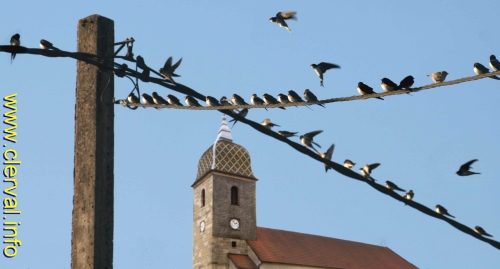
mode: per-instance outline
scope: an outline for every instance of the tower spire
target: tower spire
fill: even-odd
[[[219,141],[219,140],[223,140],[231,142],[233,142],[233,139],[229,128],[226,122],[226,118],[224,114],[222,118],[222,123],[218,133],[217,139],[216,139],[215,143]]]

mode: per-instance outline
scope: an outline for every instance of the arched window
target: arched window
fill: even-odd
[[[201,194],[201,207],[204,207],[205,205],[205,189],[202,189]]]
[[[231,189],[231,205],[236,205],[240,204],[238,202],[238,188],[235,186],[234,185]]]

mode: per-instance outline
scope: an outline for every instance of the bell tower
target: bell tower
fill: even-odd
[[[229,268],[227,253],[240,254],[247,254],[248,248],[246,240],[256,240],[256,179],[251,169],[250,155],[246,149],[234,143],[224,115],[222,123],[216,140],[201,157],[199,161],[197,177],[192,186],[194,190],[193,221],[193,269],[221,269]]]

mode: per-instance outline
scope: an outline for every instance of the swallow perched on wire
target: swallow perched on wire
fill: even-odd
[[[137,67],[143,69],[143,70],[148,69],[147,64],[146,66],[145,61],[143,57],[139,55],[136,58],[136,63]]]
[[[180,102],[178,98],[174,96],[169,94],[168,96],[167,94],[167,100],[170,105],[179,106],[183,106]]]
[[[474,72],[478,75],[490,73],[489,69],[487,68],[481,64],[476,62],[475,64],[474,62]],[[494,76],[490,76],[490,78],[498,80],[500,80],[500,77]]]
[[[54,47],[52,43],[46,40],[42,39],[41,39],[39,44],[41,48],[47,50],[51,49],[55,50],[59,50],[58,48]]]
[[[479,160],[475,159],[474,159],[462,165],[456,173],[457,175],[462,176],[467,176],[475,174],[481,174],[476,172],[468,171],[471,169],[471,165],[475,162]]]
[[[372,180],[374,183],[375,181],[375,179],[371,177],[371,172],[381,164],[379,163],[375,163],[373,164],[369,164],[371,165],[365,164],[365,166],[359,169],[360,173],[366,178]]]
[[[319,101],[317,97],[308,89],[307,88],[304,92],[304,98],[308,101],[316,102]],[[316,104],[324,108],[325,106],[322,104]]]
[[[413,76],[409,75],[402,80],[401,81],[398,87],[402,89],[408,89],[412,87],[414,83],[414,79]]]
[[[264,105],[264,101],[255,94],[254,93],[251,97],[251,101],[252,105]],[[266,110],[268,109],[266,108],[265,108]]]
[[[411,190],[409,190],[403,197],[408,200],[412,200],[414,196],[414,192]]]
[[[21,42],[20,41],[20,35],[17,33],[13,35],[10,40],[10,45],[13,46],[20,46]],[[11,53],[11,62],[15,59],[16,53]]]
[[[446,81],[445,80],[448,74],[448,72],[444,71],[440,71],[426,76],[430,77],[435,83]]]
[[[288,95],[288,99],[290,103],[303,102],[305,101],[295,92],[296,91],[290,90]],[[307,107],[312,110],[312,109],[308,107],[310,106],[305,106]]]
[[[206,96],[206,103],[210,106],[221,106],[221,105],[217,99],[211,96]]]
[[[263,100],[266,104],[270,105],[279,104],[279,102],[272,96],[266,93],[264,94],[263,95]],[[284,110],[286,109],[283,107],[277,107]]]
[[[268,118],[266,118],[266,119],[262,121],[261,125],[266,128],[270,130],[272,127],[276,126],[280,127],[279,125],[272,123],[270,119]]]
[[[386,181],[385,184],[386,187],[391,190],[396,190],[405,192],[405,190],[399,187],[394,183],[390,181]]]
[[[334,68],[340,68],[340,66],[335,64],[324,62],[322,62],[318,64],[311,64],[311,67],[319,77],[320,79],[320,84],[323,88],[324,87],[323,80],[323,74],[328,70]]]
[[[320,130],[317,130],[319,131],[312,131],[300,136],[299,138],[300,138],[302,144],[307,147],[311,147],[313,150],[318,151],[314,148],[313,144],[321,148],[321,146],[315,142],[313,140],[314,136],[318,135],[320,133],[324,131]]]
[[[365,95],[375,94],[377,93],[372,90],[374,89],[366,85],[362,82],[359,82],[358,85],[357,89],[360,94],[364,96]],[[383,98],[379,97],[374,97],[378,99],[384,100]]]
[[[479,234],[483,236],[486,236],[493,237],[493,236],[487,233],[483,228],[479,226],[475,226],[474,231]]]
[[[319,153],[320,157],[328,160],[331,160],[333,154],[334,148],[334,144],[332,144],[325,153],[322,153],[322,152],[318,150],[318,155]],[[325,168],[325,172],[326,172],[330,169],[333,169],[330,166],[325,163],[324,164]]]
[[[283,104],[287,104],[291,102],[288,100],[288,96],[280,93],[279,95],[278,93],[278,101]]]
[[[239,113],[236,113],[240,116],[244,118],[247,116],[249,110],[246,108],[242,109]],[[228,122],[233,122],[234,120],[234,122],[231,128],[235,127],[234,126],[238,121],[237,119],[233,119]]]
[[[285,20],[292,19],[296,20],[297,19],[295,16],[297,12],[293,11],[289,11],[287,12],[278,12],[275,17],[271,17],[269,21],[277,24],[281,27],[283,27],[289,31],[291,34],[291,30],[288,26]]]
[[[298,132],[281,131],[280,131],[278,131],[278,134],[282,136],[287,138],[291,137],[296,136],[296,135]]]
[[[140,100],[139,99],[134,93],[130,93],[127,98],[127,101],[130,103],[134,104],[134,103],[136,104],[140,104]]]
[[[201,107],[201,106],[197,100],[191,96],[187,95],[186,95],[185,99],[185,103],[189,106],[197,107]]]
[[[349,169],[350,169],[357,163],[354,163],[350,160],[348,159],[347,158],[344,162],[343,166]]]
[[[500,71],[500,62],[496,59],[495,55],[491,55],[490,58],[490,67],[495,71]]]
[[[438,204],[437,206],[436,204],[436,212],[439,214],[443,215],[447,215],[453,218],[455,218],[454,216],[448,213],[447,209],[442,206]]]
[[[160,68],[159,72],[164,78],[164,80],[169,81],[174,84],[176,84],[172,77],[179,76],[175,74],[174,73],[177,68],[178,68],[182,61],[182,58],[181,58],[173,65],[172,66],[172,61],[173,61],[172,57],[169,57],[165,63],[163,68]]]
[[[153,105],[155,104],[153,98],[149,95],[145,93],[141,95],[143,103],[149,105]],[[145,108],[147,107],[142,107]],[[158,109],[157,107],[156,109]]]
[[[114,69],[114,72],[116,76],[120,77],[124,77],[126,74],[126,69],[128,68],[127,64],[124,63],[122,64],[116,69]]]
[[[239,105],[249,105],[249,104],[245,102],[243,98],[242,98],[237,94],[233,94],[232,96],[232,100],[234,104]]]
[[[153,92],[152,95],[153,100],[155,104],[162,105],[169,105],[169,103],[162,97],[157,94],[157,92]]]
[[[224,96],[222,96],[220,100],[220,104],[223,106],[231,106],[233,105],[232,101],[227,98]]]
[[[398,85],[391,80],[387,78],[383,78],[382,77],[381,82],[382,80],[381,87],[385,92],[388,92],[398,90],[400,89]]]

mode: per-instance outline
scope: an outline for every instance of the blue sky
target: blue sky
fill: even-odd
[[[22,45],[35,48],[42,37],[63,50],[76,51],[77,20],[97,13],[115,21],[115,41],[135,37],[134,54],[143,56],[149,66],[158,70],[168,57],[183,58],[177,81],[202,93],[219,98],[237,93],[248,101],[253,93],[275,95],[293,90],[301,94],[307,87],[320,99],[355,95],[357,82],[361,81],[380,92],[380,78],[387,77],[397,82],[408,75],[414,75],[416,87],[433,83],[426,75],[446,69],[449,80],[473,75],[473,62],[480,62],[487,66],[491,53],[500,56],[500,36],[496,28],[500,1],[486,1],[307,1],[253,1],[249,2],[153,1],[87,1],[82,5],[65,1],[0,3],[0,42],[7,45],[12,34],[20,33]],[[258,122],[269,117],[284,130],[303,133],[315,130],[325,130],[314,139],[325,148],[335,143],[334,162],[343,162],[347,157],[360,165],[377,162],[383,164],[372,173],[381,182],[391,180],[403,188],[415,190],[415,200],[432,208],[439,202],[467,226],[480,225],[496,239],[500,238],[500,200],[498,124],[500,80],[482,79],[477,81],[405,95],[390,96],[383,101],[373,99],[331,104],[324,108],[255,109],[247,117]],[[457,230],[446,223],[423,214],[374,190],[367,185],[344,177],[332,171],[325,174],[323,165],[239,122],[232,130],[233,139],[251,153],[253,171],[257,178],[257,222],[259,226],[320,235],[388,247],[420,268],[493,268],[500,264],[499,250]],[[201,111],[140,109],[133,111],[117,106],[115,110],[115,199],[114,268],[190,268],[192,260],[192,188],[200,156],[215,141],[222,114],[215,111]],[[0,92],[2,97],[15,92],[18,96],[18,143],[14,146],[23,162],[19,172],[18,202],[23,212],[17,220],[24,222],[18,232],[23,244],[15,259],[0,258],[1,268],[68,268],[70,264],[73,179],[74,108],[76,65],[75,60],[19,55],[11,65],[10,54],[0,54]],[[297,10],[298,21],[290,21],[291,34],[268,21],[277,11]],[[309,64],[323,61],[339,64],[342,69],[327,71],[323,89]],[[472,166],[482,175],[459,177],[454,173],[462,163],[475,158],[480,160]],[[115,78],[115,98],[125,98],[132,88],[130,80]],[[141,91],[175,95],[183,101],[184,95],[150,84],[141,84]]]

